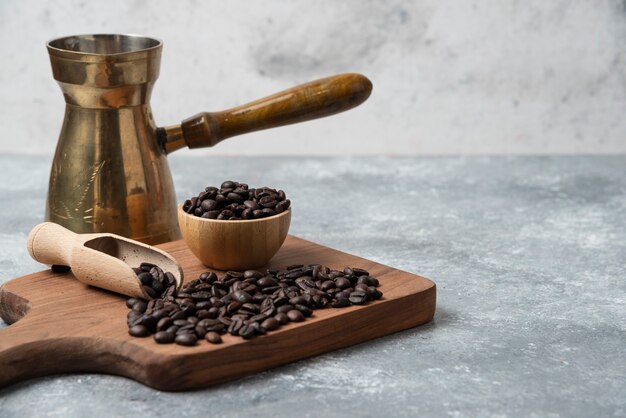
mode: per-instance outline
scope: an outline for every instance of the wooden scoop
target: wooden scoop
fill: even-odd
[[[160,267],[166,272],[172,272],[177,282],[177,290],[183,283],[183,274],[182,270],[174,258],[167,253],[154,247],[133,240],[109,233],[77,234],[55,223],[45,222],[34,227],[28,236],[28,250],[32,258],[42,263],[52,265],[63,265],[71,267],[74,276],[83,283],[133,297],[137,297],[148,300],[150,298],[143,288],[137,276],[131,267],[137,267],[143,262],[151,263]]]

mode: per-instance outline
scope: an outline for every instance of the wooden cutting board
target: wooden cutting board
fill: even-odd
[[[38,376],[68,372],[95,372],[125,376],[161,390],[178,391],[203,387],[227,381],[283,364],[344,347],[426,323],[433,318],[436,300],[435,283],[424,278],[294,237],[290,235],[279,252],[270,263],[271,267],[284,268],[288,265],[319,263],[335,268],[348,266],[366,269],[381,281],[379,289],[384,293],[383,299],[364,305],[338,309],[329,308],[314,311],[314,315],[303,322],[290,324],[268,334],[249,340],[224,334],[224,344],[214,345],[201,340],[195,347],[156,344],[152,338],[135,338],[128,335],[126,321],[127,309],[124,296],[87,286],[74,279],[71,273],[58,274],[47,270],[11,280],[0,287],[0,315],[10,326],[0,331],[0,386]],[[191,281],[207,269],[193,255],[183,241],[175,241],[158,246],[174,256],[183,268],[186,281]]]

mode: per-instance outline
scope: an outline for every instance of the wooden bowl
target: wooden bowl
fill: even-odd
[[[277,252],[282,245],[287,235],[291,219],[291,208],[277,215],[265,218],[250,220],[218,220],[202,218],[186,213],[180,204],[178,211],[178,219],[183,238],[194,255],[205,265],[212,268],[222,270],[240,270],[255,269],[266,265]]]

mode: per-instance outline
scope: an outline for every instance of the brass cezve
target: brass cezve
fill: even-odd
[[[198,114],[176,125],[158,129],[153,119],[149,102],[153,84],[158,79],[162,44],[159,40],[140,36],[103,34],[70,36],[50,41],[47,45],[54,77],[61,87],[66,103],[65,116],[52,166],[46,208],[46,219],[78,233],[109,232],[152,244],[180,239],[174,188],[165,154],[186,146],[190,148],[208,147],[232,136],[331,115],[357,106],[369,97],[372,86],[367,78],[358,74],[343,74],[314,81],[235,108],[219,112]]]

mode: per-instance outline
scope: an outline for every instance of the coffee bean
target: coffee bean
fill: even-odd
[[[216,204],[215,200],[207,199],[202,202],[201,206],[200,206],[203,211],[206,212],[212,211],[217,209],[217,202]]]
[[[335,286],[338,288],[343,289],[347,288],[351,286],[351,284],[349,280],[343,277],[341,277],[335,279]]]
[[[359,276],[369,276],[369,272],[363,269],[357,268],[352,268],[352,271],[354,275]]]
[[[289,320],[293,322],[300,322],[304,320],[304,315],[299,310],[295,309],[291,310],[286,314]]]
[[[152,316],[159,321],[160,320],[168,316],[169,312],[168,310],[161,308],[162,309],[158,309],[152,312]]]
[[[356,290],[367,293],[368,291],[368,287],[367,285],[363,283],[359,283],[353,288]]]
[[[285,274],[285,278],[290,279],[296,279],[304,275],[300,267],[296,269],[289,269]]]
[[[238,335],[245,339],[249,339],[254,337],[255,333],[255,328],[254,328],[251,323],[250,325],[246,325],[242,327],[239,331]]]
[[[134,304],[140,301],[140,299],[134,298],[129,298],[126,302],[126,306],[131,310],[134,305]]]
[[[259,307],[256,305],[252,303],[245,303],[241,306],[240,311],[241,312],[242,311],[249,312],[255,314],[259,312]]]
[[[241,303],[237,301],[233,301],[226,306],[226,312],[231,315],[237,312],[241,306]]]
[[[383,293],[375,287],[371,286],[369,289],[368,295],[373,299],[376,300],[380,299],[383,295]]]
[[[220,187],[222,190],[227,189],[234,189],[237,185],[237,183],[233,181],[228,180],[223,182]]]
[[[195,333],[198,337],[200,339],[204,338],[204,337],[207,332],[206,328],[202,326],[198,325],[196,325],[194,329],[195,331]]]
[[[262,328],[266,331],[271,331],[276,329],[280,327],[280,322],[276,319],[272,317],[264,320],[261,324],[261,328]]]
[[[164,330],[168,328],[173,325],[173,322],[171,318],[169,317],[164,317],[159,320],[156,326],[156,329],[159,331]]]
[[[222,339],[220,335],[216,332],[211,331],[206,333],[205,338],[207,341],[213,344],[218,344],[222,343]]]
[[[51,271],[54,273],[66,273],[70,271],[71,269],[71,267],[62,265],[54,265],[54,263],[51,267]]]
[[[242,320],[241,319],[237,319],[234,321],[232,321],[228,328],[228,332],[233,335],[238,335],[239,331],[244,325]]]
[[[223,210],[217,217],[216,219],[219,220],[227,220],[232,217],[234,216],[233,212],[229,210]]]
[[[200,275],[198,280],[204,283],[210,284],[217,280],[217,275],[213,272],[205,272]]]
[[[165,287],[161,282],[156,279],[153,279],[152,284],[152,288],[157,295],[157,296],[162,294],[165,289]]]
[[[176,311],[170,315],[170,316],[173,321],[181,319],[185,319],[186,317],[185,313],[181,310],[178,310]]]
[[[226,195],[228,201],[238,203],[243,203],[243,197],[239,194],[232,192],[231,192]]]
[[[267,276],[262,278],[257,281],[257,284],[262,287],[270,287],[275,286],[278,284],[277,280],[271,277],[271,276]]]
[[[246,208],[251,210],[260,209],[260,208],[259,204],[255,201],[251,200],[247,200],[243,202],[243,203]]]
[[[194,325],[190,324],[187,325],[182,327],[181,327],[177,330],[176,335],[184,334],[187,333],[191,333],[195,335],[195,329]]]
[[[258,322],[260,323],[267,319],[269,315],[261,313],[253,316],[248,319],[251,321]]]
[[[306,317],[308,317],[312,315],[312,310],[307,307],[308,306],[298,304],[296,306],[295,304],[295,309],[299,311]]]
[[[142,262],[139,267],[142,271],[149,272],[152,268],[156,267],[156,265],[151,263],[146,262]]]
[[[193,305],[193,301],[190,301],[188,305],[187,303],[183,308],[183,313],[184,313],[186,317],[195,315],[197,309],[195,305]]]
[[[221,333],[225,332],[226,328],[226,327],[224,324],[220,323],[218,324],[206,327],[206,331],[209,332],[216,332]]]
[[[334,308],[341,308],[346,307],[351,305],[350,300],[347,298],[345,298],[341,297],[343,298],[338,298],[330,304]]]
[[[285,305],[283,305],[277,308],[277,313],[286,313],[290,311],[291,310],[295,309],[293,305],[289,304]]]
[[[289,319],[286,313],[278,313],[273,317],[280,323],[278,324],[284,325],[288,323],[289,321]]]
[[[276,209],[280,209],[281,212],[286,211],[290,206],[290,200],[285,200],[280,202],[276,205]]]
[[[289,298],[289,303],[294,306],[299,304],[304,305],[309,304],[304,296],[297,296],[290,299]]]
[[[276,213],[273,209],[269,208],[265,207],[267,208],[262,209],[262,212],[265,217],[273,216],[277,214]]]
[[[239,291],[235,291],[233,295],[235,299],[236,300],[241,303],[245,303],[253,301],[252,300],[252,296],[248,293],[247,292],[242,290],[237,290]]]
[[[178,319],[173,321],[173,325],[175,325],[179,327],[182,327],[190,324],[190,322],[185,319]]]
[[[256,270],[247,270],[246,272],[245,270],[243,277],[246,279],[259,279],[263,277],[263,274],[260,272]]]
[[[157,297],[157,293],[149,286],[142,286],[144,290],[148,295],[151,298],[155,298]]]
[[[178,334],[175,338],[175,343],[180,345],[187,346],[192,346],[196,344],[197,340],[197,338],[195,334],[191,333],[181,333],[183,334]]]
[[[218,320],[214,319],[207,318],[199,321],[197,325],[199,325],[206,328],[220,323]]]
[[[155,342],[159,343],[160,344],[166,344],[173,343],[175,339],[175,334],[167,331],[160,331],[156,333],[155,333],[153,339],[154,337]]]
[[[321,284],[320,289],[323,291],[327,291],[332,288],[336,286],[335,282],[331,281],[333,280],[328,280],[326,281],[325,281]]]
[[[142,285],[151,285],[153,279],[152,275],[148,272],[140,272],[142,273],[138,274],[138,277]]]
[[[128,332],[131,336],[138,337],[145,337],[151,334],[150,333],[150,332],[146,326],[142,325],[135,325],[131,327],[130,327]]]
[[[158,321],[153,317],[149,315],[144,315],[141,319],[140,324],[145,326],[150,332],[154,332],[156,330],[156,326]]]
[[[246,219],[247,220],[252,219],[254,218],[252,209],[244,209],[241,214],[242,219]]]
[[[154,279],[158,281],[158,282],[162,282],[164,278],[164,274],[163,270],[159,267],[158,266],[154,266],[150,271],[150,273]]]
[[[365,292],[359,291],[355,291],[350,294],[349,300],[352,304],[359,305],[363,304],[367,302],[367,295]]]

